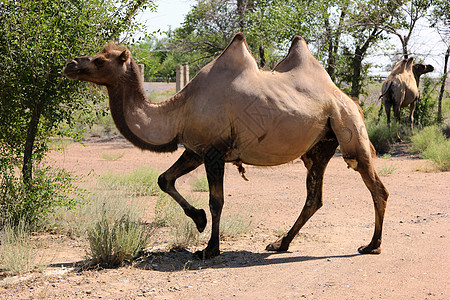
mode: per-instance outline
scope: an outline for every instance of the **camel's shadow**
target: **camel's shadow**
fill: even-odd
[[[146,270],[152,270],[162,272],[171,272],[185,270],[217,269],[238,268],[281,264],[303,262],[314,260],[320,260],[336,258],[349,258],[362,255],[358,253],[330,256],[291,256],[281,255],[292,252],[274,252],[256,253],[243,250],[237,251],[223,251],[220,256],[206,260],[200,260],[195,257],[193,253],[182,248],[177,250],[150,252],[144,252],[131,263],[135,268]],[[49,267],[58,267],[73,268],[73,272],[77,272],[100,267],[91,265],[88,260],[69,263],[52,263]]]
[[[195,257],[194,254],[184,249],[172,250],[168,252],[150,252],[146,253],[139,258],[134,267],[146,270],[153,270],[163,272],[171,272],[184,270],[217,269],[238,268],[281,264],[290,263],[303,262],[313,260],[319,260],[335,258],[349,258],[362,255],[358,253],[332,256],[291,256],[281,255],[292,252],[278,252],[255,253],[243,250],[239,251],[224,251],[217,257],[206,260],[200,260]]]

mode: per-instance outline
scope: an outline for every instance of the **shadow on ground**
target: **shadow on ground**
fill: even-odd
[[[237,268],[257,266],[271,265],[328,259],[337,258],[349,258],[361,255],[357,253],[345,255],[329,256],[288,256],[284,255],[292,252],[255,253],[247,251],[228,251],[222,252],[220,256],[204,261],[196,259],[192,253],[184,249],[172,250],[168,252],[152,252],[146,253],[137,260],[134,267],[146,270],[152,270],[164,272],[170,272],[184,270],[197,270],[211,268]]]

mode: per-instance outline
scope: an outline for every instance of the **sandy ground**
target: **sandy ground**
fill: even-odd
[[[385,221],[381,255],[359,255],[356,248],[369,242],[373,232],[374,214],[372,200],[358,173],[348,169],[339,154],[332,158],[325,174],[324,189],[324,205],[311,219],[292,243],[288,252],[274,253],[265,251],[265,246],[276,239],[278,232],[288,230],[298,216],[305,200],[305,168],[300,160],[282,166],[268,168],[246,167],[248,182],[243,181],[235,167],[230,165],[226,168],[224,213],[233,212],[244,214],[252,220],[252,231],[233,240],[221,242],[222,255],[204,262],[195,260],[192,254],[197,248],[176,251],[154,250],[132,266],[103,270],[75,271],[72,264],[84,260],[86,243],[56,234],[36,237],[46,246],[47,256],[52,257],[52,266],[43,273],[35,273],[26,277],[4,279],[0,289],[0,299],[137,299],[141,298],[160,299],[432,299],[450,299],[449,203],[450,195],[450,172],[430,173],[419,172],[427,162],[404,153],[386,159],[376,158],[377,169],[396,168],[392,175],[381,177],[390,194]],[[51,154],[53,164],[81,174],[101,174],[106,171],[129,172],[142,165],[165,171],[178,157],[183,150],[170,154],[156,154],[137,150],[121,139],[105,142],[88,142],[83,146],[74,143],[64,151]],[[204,173],[204,169],[200,168],[178,180],[177,184],[180,190],[189,192],[193,180]],[[116,161],[108,161],[102,158],[103,153],[123,153],[124,157]],[[149,201],[147,218],[151,219],[155,204]]]

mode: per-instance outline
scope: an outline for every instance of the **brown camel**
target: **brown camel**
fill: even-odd
[[[271,71],[263,71],[259,69],[242,33],[237,33],[219,57],[207,65],[179,92],[162,103],[152,103],[146,99],[138,69],[128,50],[109,45],[96,55],[75,58],[66,65],[64,72],[68,78],[93,82],[107,87],[112,116],[119,130],[128,140],[139,148],[159,152],[176,151],[178,143],[184,145],[185,150],[178,160],[157,179],[159,186],[179,203],[187,216],[191,217],[200,232],[204,230],[207,222],[204,210],[193,207],[178,192],[175,187],[176,179],[205,164],[210,194],[209,205],[212,218],[212,228],[211,237],[206,248],[195,255],[204,259],[219,255],[219,225],[224,199],[223,181],[225,162],[236,163],[242,175],[244,171],[242,164],[262,166],[272,166],[286,163],[301,157],[307,169],[307,199],[301,214],[289,232],[265,249],[273,251],[286,251],[292,240],[310,217],[322,206],[322,187],[324,171],[338,144],[349,167],[359,172],[372,196],[375,207],[375,230],[370,244],[359,248],[360,253],[379,254],[381,250],[382,225],[388,194],[373,166],[371,146],[358,105],[336,87],[324,69],[309,51],[303,38],[298,36],[293,39],[288,55]]]
[[[419,86],[420,76],[426,73],[433,71],[434,67],[431,65],[413,64],[413,58],[407,58],[409,59],[404,59],[396,63],[391,73],[383,83],[381,99],[382,97],[382,103],[379,114],[380,115],[384,104],[387,117],[387,123],[390,127],[390,115],[391,107],[393,107],[394,115],[397,121],[400,122],[400,109],[405,107],[410,106],[410,113],[409,117],[410,127],[412,131],[414,118],[414,112],[419,99]]]

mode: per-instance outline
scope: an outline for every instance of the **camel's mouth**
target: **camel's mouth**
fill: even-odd
[[[72,80],[74,80],[78,79],[80,75],[85,74],[86,74],[86,71],[82,69],[76,68],[74,68],[69,65],[64,68],[63,73],[66,77]]]
[[[67,71],[65,68],[63,72],[66,77],[72,80],[74,80],[78,78],[78,75],[81,73],[78,71]]]

